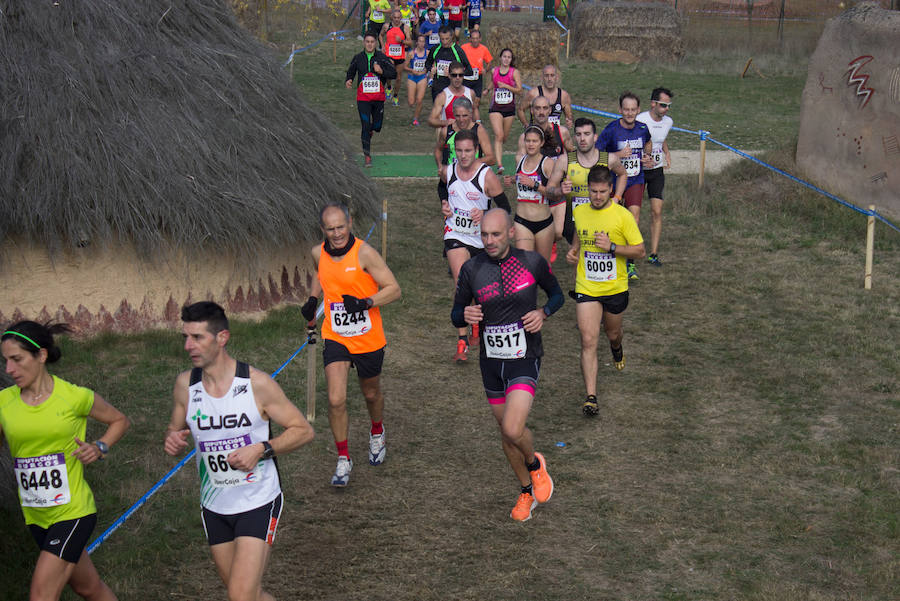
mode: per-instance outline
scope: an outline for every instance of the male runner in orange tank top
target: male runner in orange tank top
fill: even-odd
[[[310,297],[301,310],[307,321],[315,321],[319,295],[324,293],[324,320],[322,328],[324,367],[329,405],[328,416],[338,453],[337,467],[331,481],[333,487],[347,486],[352,465],[348,450],[348,415],[346,405],[348,376],[351,365],[356,367],[360,385],[372,423],[369,440],[369,464],[379,466],[385,459],[385,442],[382,422],[384,403],[380,380],[386,342],[379,308],[400,298],[401,292],[399,284],[381,256],[373,247],[352,235],[349,209],[342,203],[330,202],[320,211],[320,225],[326,241],[312,248],[312,254],[317,266],[318,277],[313,283]]]

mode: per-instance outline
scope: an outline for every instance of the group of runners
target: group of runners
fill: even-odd
[[[581,338],[581,366],[585,390],[582,412],[590,417],[599,414],[597,347],[601,331],[606,335],[616,370],[624,370],[623,315],[628,305],[628,281],[637,277],[633,262],[646,256],[638,221],[645,188],[652,204],[650,264],[661,265],[658,253],[665,168],[671,164],[666,137],[673,123],[667,114],[674,94],[663,87],[652,90],[649,110],[641,113],[639,97],[627,91],[618,99],[622,115],[599,132],[593,120],[573,117],[570,96],[558,86],[560,76],[553,65],[542,70],[542,84],[525,94],[510,50],[503,49],[483,91],[471,85],[492,59],[470,23],[471,45],[484,48],[480,62],[456,45],[453,28],[439,27],[437,43],[429,50],[430,39],[419,35],[400,63],[377,49],[407,42],[389,28],[365,37],[365,49],[352,60],[345,85],[357,77],[364,150],[369,162],[371,133],[380,130],[388,82],[396,80],[399,64],[431,80],[435,105],[427,121],[435,128],[444,252],[454,284],[449,320],[458,333],[454,361],[466,362],[470,346],[477,345],[484,392],[499,429],[503,450],[520,487],[511,515],[516,521],[530,520],[534,507],[551,499],[554,487],[544,456],[537,451],[527,421],[536,393],[544,350],[540,335],[546,321],[564,305],[564,294],[552,270],[556,242],[567,241],[566,262],[577,266],[572,297]],[[229,356],[229,322],[221,306],[205,300],[182,309],[184,348],[193,367],[175,378],[173,410],[162,447],[170,456],[184,452],[193,438],[200,477],[201,517],[216,568],[232,599],[272,599],[261,583],[283,504],[277,457],[311,442],[314,429],[269,375]],[[84,548],[96,523],[96,506],[83,467],[105,457],[130,426],[128,418],[97,394],[51,375],[47,367],[62,356],[53,336],[65,328],[22,321],[7,327],[0,338],[3,357],[14,385],[0,392],[0,432],[10,444],[23,514],[40,551],[31,583],[31,599],[58,599],[67,582],[82,598],[104,600],[117,598],[99,576]],[[386,461],[382,372],[386,342],[380,308],[401,298],[400,285],[375,248],[353,236],[350,210],[342,203],[326,203],[318,217],[324,241],[311,249],[318,276],[300,313],[309,322],[316,322],[320,301],[324,315],[322,331],[329,423],[338,457],[330,485],[347,487],[353,467],[349,446],[347,391],[351,368],[355,369],[370,420],[367,455],[371,467]],[[514,173],[505,174],[502,165],[503,142],[516,117],[522,124]],[[478,117],[481,94],[488,94],[493,143]],[[87,416],[107,426],[95,442],[85,442]],[[390,14],[392,28],[409,28],[401,7]],[[427,23],[435,7],[426,5],[423,21]],[[281,434],[272,437],[271,422],[281,426]],[[504,190],[514,189],[515,208]],[[547,299],[538,307],[539,288]]]

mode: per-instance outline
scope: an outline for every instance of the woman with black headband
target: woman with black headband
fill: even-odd
[[[100,601],[116,600],[116,596],[100,578],[85,549],[96,522],[96,507],[93,494],[84,477],[84,466],[103,458],[131,425],[127,417],[91,390],[70,383],[50,374],[46,365],[60,360],[61,352],[52,335],[70,330],[63,324],[48,326],[31,321],[21,321],[5,329],[0,340],[6,371],[16,384],[0,391],[0,434],[5,436],[9,444],[24,518],[40,550],[30,586],[30,598],[58,600],[67,582],[80,597]],[[96,442],[85,442],[87,416],[109,426]]]

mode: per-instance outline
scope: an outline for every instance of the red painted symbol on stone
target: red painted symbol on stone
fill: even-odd
[[[829,94],[833,94],[833,87],[827,86],[824,85],[824,78],[825,76],[823,72],[819,72],[819,78],[818,82],[821,89],[822,94],[828,93]]]
[[[866,106],[875,90],[866,86],[869,78],[869,74],[858,74],[859,70],[875,58],[870,55],[862,55],[849,62],[847,71],[848,81],[848,86],[856,85],[856,96],[861,99],[860,110]]]

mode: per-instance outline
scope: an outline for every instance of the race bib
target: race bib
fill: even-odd
[[[560,125],[560,116],[558,115],[549,115],[548,120],[551,124]]]
[[[371,14],[370,20],[378,22],[382,20],[383,20],[384,16],[382,12],[377,10],[373,10]]]
[[[641,161],[639,155],[634,154],[626,158],[620,159],[628,177],[633,177],[639,175],[641,168]]]
[[[583,197],[577,196],[572,198],[572,205],[573,213],[575,208],[581,205],[589,202],[589,197]],[[574,213],[571,220],[574,222]]]
[[[487,357],[495,359],[513,359],[524,358],[527,350],[527,345],[523,323],[520,321],[512,324],[489,326],[484,326],[484,346]]]
[[[593,252],[585,251],[584,256],[585,273],[587,280],[595,282],[601,282],[612,281],[617,278],[617,270],[616,259],[614,255],[610,253]]]
[[[460,234],[473,235],[480,235],[480,224],[473,224],[473,219],[469,211],[453,207],[453,214],[448,219],[450,228],[454,231]]]
[[[331,322],[333,332],[342,337],[353,337],[362,335],[370,331],[372,328],[369,311],[365,310],[361,312],[351,313],[345,311],[343,303],[330,303]]]
[[[398,44],[389,44],[388,47],[388,53],[391,57],[398,58],[402,57],[402,45]]]
[[[367,74],[362,81],[362,92],[368,94],[376,94],[381,92],[381,81],[376,75]]]
[[[459,15],[460,13],[460,7],[458,6],[452,6],[450,9],[450,14],[453,15]]]
[[[516,184],[517,188],[517,198],[519,201],[532,202],[538,203],[542,201],[542,196],[539,191],[534,190],[530,187],[526,186],[518,181],[518,175],[517,178]]]
[[[665,157],[664,153],[660,150],[661,151],[654,151],[651,155],[654,164],[653,168],[663,167],[665,165],[664,158]]]
[[[417,71],[424,71],[425,67],[425,63],[426,59],[422,58],[415,58],[413,61],[413,69]]]
[[[429,45],[434,46],[440,43],[440,41],[439,34],[435,32],[430,34],[428,39],[429,41]]]
[[[211,485],[217,488],[231,488],[253,484],[260,482],[264,473],[265,461],[259,461],[254,470],[249,472],[237,469],[231,467],[227,460],[228,455],[233,451],[252,444],[249,434],[241,436],[214,441],[199,441],[200,456],[210,480]]]
[[[444,60],[438,60],[437,63],[437,72],[438,76],[446,76],[449,69],[450,61]]]
[[[473,81],[478,79],[480,75],[480,72],[478,68],[474,67],[472,67],[473,75],[471,76],[465,76],[464,79],[466,80]]]
[[[469,14],[470,18],[478,18],[482,15],[481,14],[480,8],[470,8]]]
[[[508,104],[513,102],[513,95],[511,91],[507,89],[496,89],[494,93],[494,100],[496,104]]]
[[[67,504],[71,499],[64,453],[54,453],[40,456],[14,459],[14,469],[19,491],[22,507],[49,507]]]

